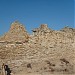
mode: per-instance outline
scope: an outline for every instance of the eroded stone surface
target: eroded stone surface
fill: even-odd
[[[21,72],[30,73],[57,73],[61,74],[59,73],[73,74],[75,71],[75,29],[67,27],[64,28],[58,31],[53,30],[49,28],[48,28],[47,24],[42,24],[39,28],[33,29],[33,34],[31,35],[28,34],[26,30],[22,25],[17,22],[13,22],[15,23],[12,23],[10,30],[2,37],[1,36],[0,43],[0,70],[1,68],[2,63],[8,64],[10,67],[12,71],[12,73],[17,73]]]

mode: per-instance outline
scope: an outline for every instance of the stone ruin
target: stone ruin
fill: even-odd
[[[49,29],[47,24],[40,24],[42,25],[38,28],[33,29],[32,32],[33,30],[33,34],[34,36],[41,35],[45,35],[43,34],[48,33],[52,30]]]
[[[38,28],[33,29],[33,34],[29,35],[23,25],[16,21],[17,22],[12,23],[10,29],[6,34],[1,37],[0,38],[0,72],[2,71],[1,66],[3,63],[8,64],[10,68],[14,74],[22,72],[27,73],[48,73],[48,74],[52,73],[56,73],[61,74],[59,73],[68,74],[74,74],[75,72],[75,29],[67,27],[64,28],[60,30],[59,31],[50,29],[47,24],[43,24]]]
[[[29,35],[26,30],[24,26],[17,21],[15,21],[15,22],[11,24],[10,30],[1,38],[1,41],[14,42],[23,42],[28,41]]]

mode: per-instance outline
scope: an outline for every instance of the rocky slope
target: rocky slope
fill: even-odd
[[[33,32],[33,34],[32,35],[28,35],[28,34],[23,26],[17,22],[14,22],[11,26],[10,30],[2,37],[1,36],[0,43],[0,68],[2,64],[3,63],[8,64],[10,67],[12,71],[12,73],[18,73],[22,72],[29,73],[38,73],[43,74],[41,73],[46,73],[50,74],[51,73],[55,74],[56,73],[61,74],[59,73],[70,74],[74,74],[75,72],[75,29],[67,27],[64,28],[58,31],[53,30],[49,28],[48,28],[47,24],[43,24],[38,28],[32,30]]]
[[[20,42],[24,42],[28,40],[29,36],[26,30],[22,24],[21,24],[17,21],[15,21],[15,22],[11,24],[10,30],[0,39],[2,41],[14,42],[18,42],[16,41]]]

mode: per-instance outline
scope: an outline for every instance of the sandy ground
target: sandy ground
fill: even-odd
[[[32,73],[28,73],[26,74],[22,73],[20,74],[11,74],[14,75],[75,75],[75,74],[52,74],[44,73],[40,74]]]
[[[75,74],[54,74],[44,73],[40,74],[32,73],[26,73],[14,74],[13,73],[10,75],[75,75]],[[2,75],[1,73],[0,75]]]
[[[14,74],[17,75],[75,75],[75,74]]]

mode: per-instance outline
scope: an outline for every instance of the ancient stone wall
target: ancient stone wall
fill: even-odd
[[[26,30],[20,23],[16,22],[15,22],[13,23],[12,24],[10,30],[3,36],[0,38],[0,70],[1,72],[1,67],[2,63],[8,64],[10,67],[13,73],[16,73],[24,71],[25,73],[29,72],[30,74],[30,72],[45,73],[45,72],[52,73],[64,73],[71,74],[75,73],[75,29],[67,27],[64,28],[58,31],[50,29],[46,24],[42,24],[39,28],[33,29],[33,34],[35,35],[29,35]]]

